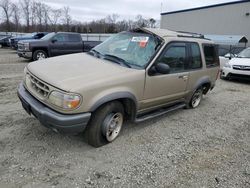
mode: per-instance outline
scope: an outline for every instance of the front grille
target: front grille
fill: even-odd
[[[50,90],[49,86],[47,85],[43,82],[39,80],[35,77],[29,74],[27,74],[26,77],[26,84],[28,88],[29,89],[33,91],[37,96],[43,99],[47,98],[49,94]]]
[[[250,71],[250,66],[238,65],[233,65],[233,69],[238,70],[246,71]]]

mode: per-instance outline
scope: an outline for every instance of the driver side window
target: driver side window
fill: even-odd
[[[183,72],[185,70],[187,53],[186,46],[184,43],[171,43],[164,51],[158,60],[157,63],[163,63],[167,64],[170,68],[170,74],[173,73]]]
[[[58,42],[65,42],[66,40],[66,36],[63,34],[58,34],[52,38]]]

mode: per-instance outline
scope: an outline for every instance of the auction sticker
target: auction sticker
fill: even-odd
[[[134,37],[130,40],[133,42],[138,42],[140,47],[143,48],[145,48],[149,39],[149,37],[139,36],[138,37]]]
[[[149,38],[150,37],[139,36],[137,37],[132,37],[131,41],[134,42],[148,42]]]

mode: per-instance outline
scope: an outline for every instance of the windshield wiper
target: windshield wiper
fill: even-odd
[[[119,64],[122,64],[130,68],[131,68],[131,66],[128,62],[121,58],[114,55],[108,54],[104,54],[103,57],[103,59],[106,59]]]
[[[100,53],[100,52],[94,49],[91,49],[89,52],[97,56],[98,57],[103,54]]]

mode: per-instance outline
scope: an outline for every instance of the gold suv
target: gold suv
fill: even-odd
[[[217,48],[212,41],[205,39],[202,35],[158,29],[139,28],[134,30],[116,34],[87,53],[82,53],[51,58],[37,61],[29,64],[24,70],[25,74],[24,80],[18,88],[18,95],[26,112],[33,115],[45,126],[57,132],[75,134],[86,131],[88,143],[93,146],[98,147],[115,140],[119,134],[125,120],[139,122],[147,120],[181,108],[196,108],[200,104],[203,95],[214,87],[219,71],[219,61]]]

